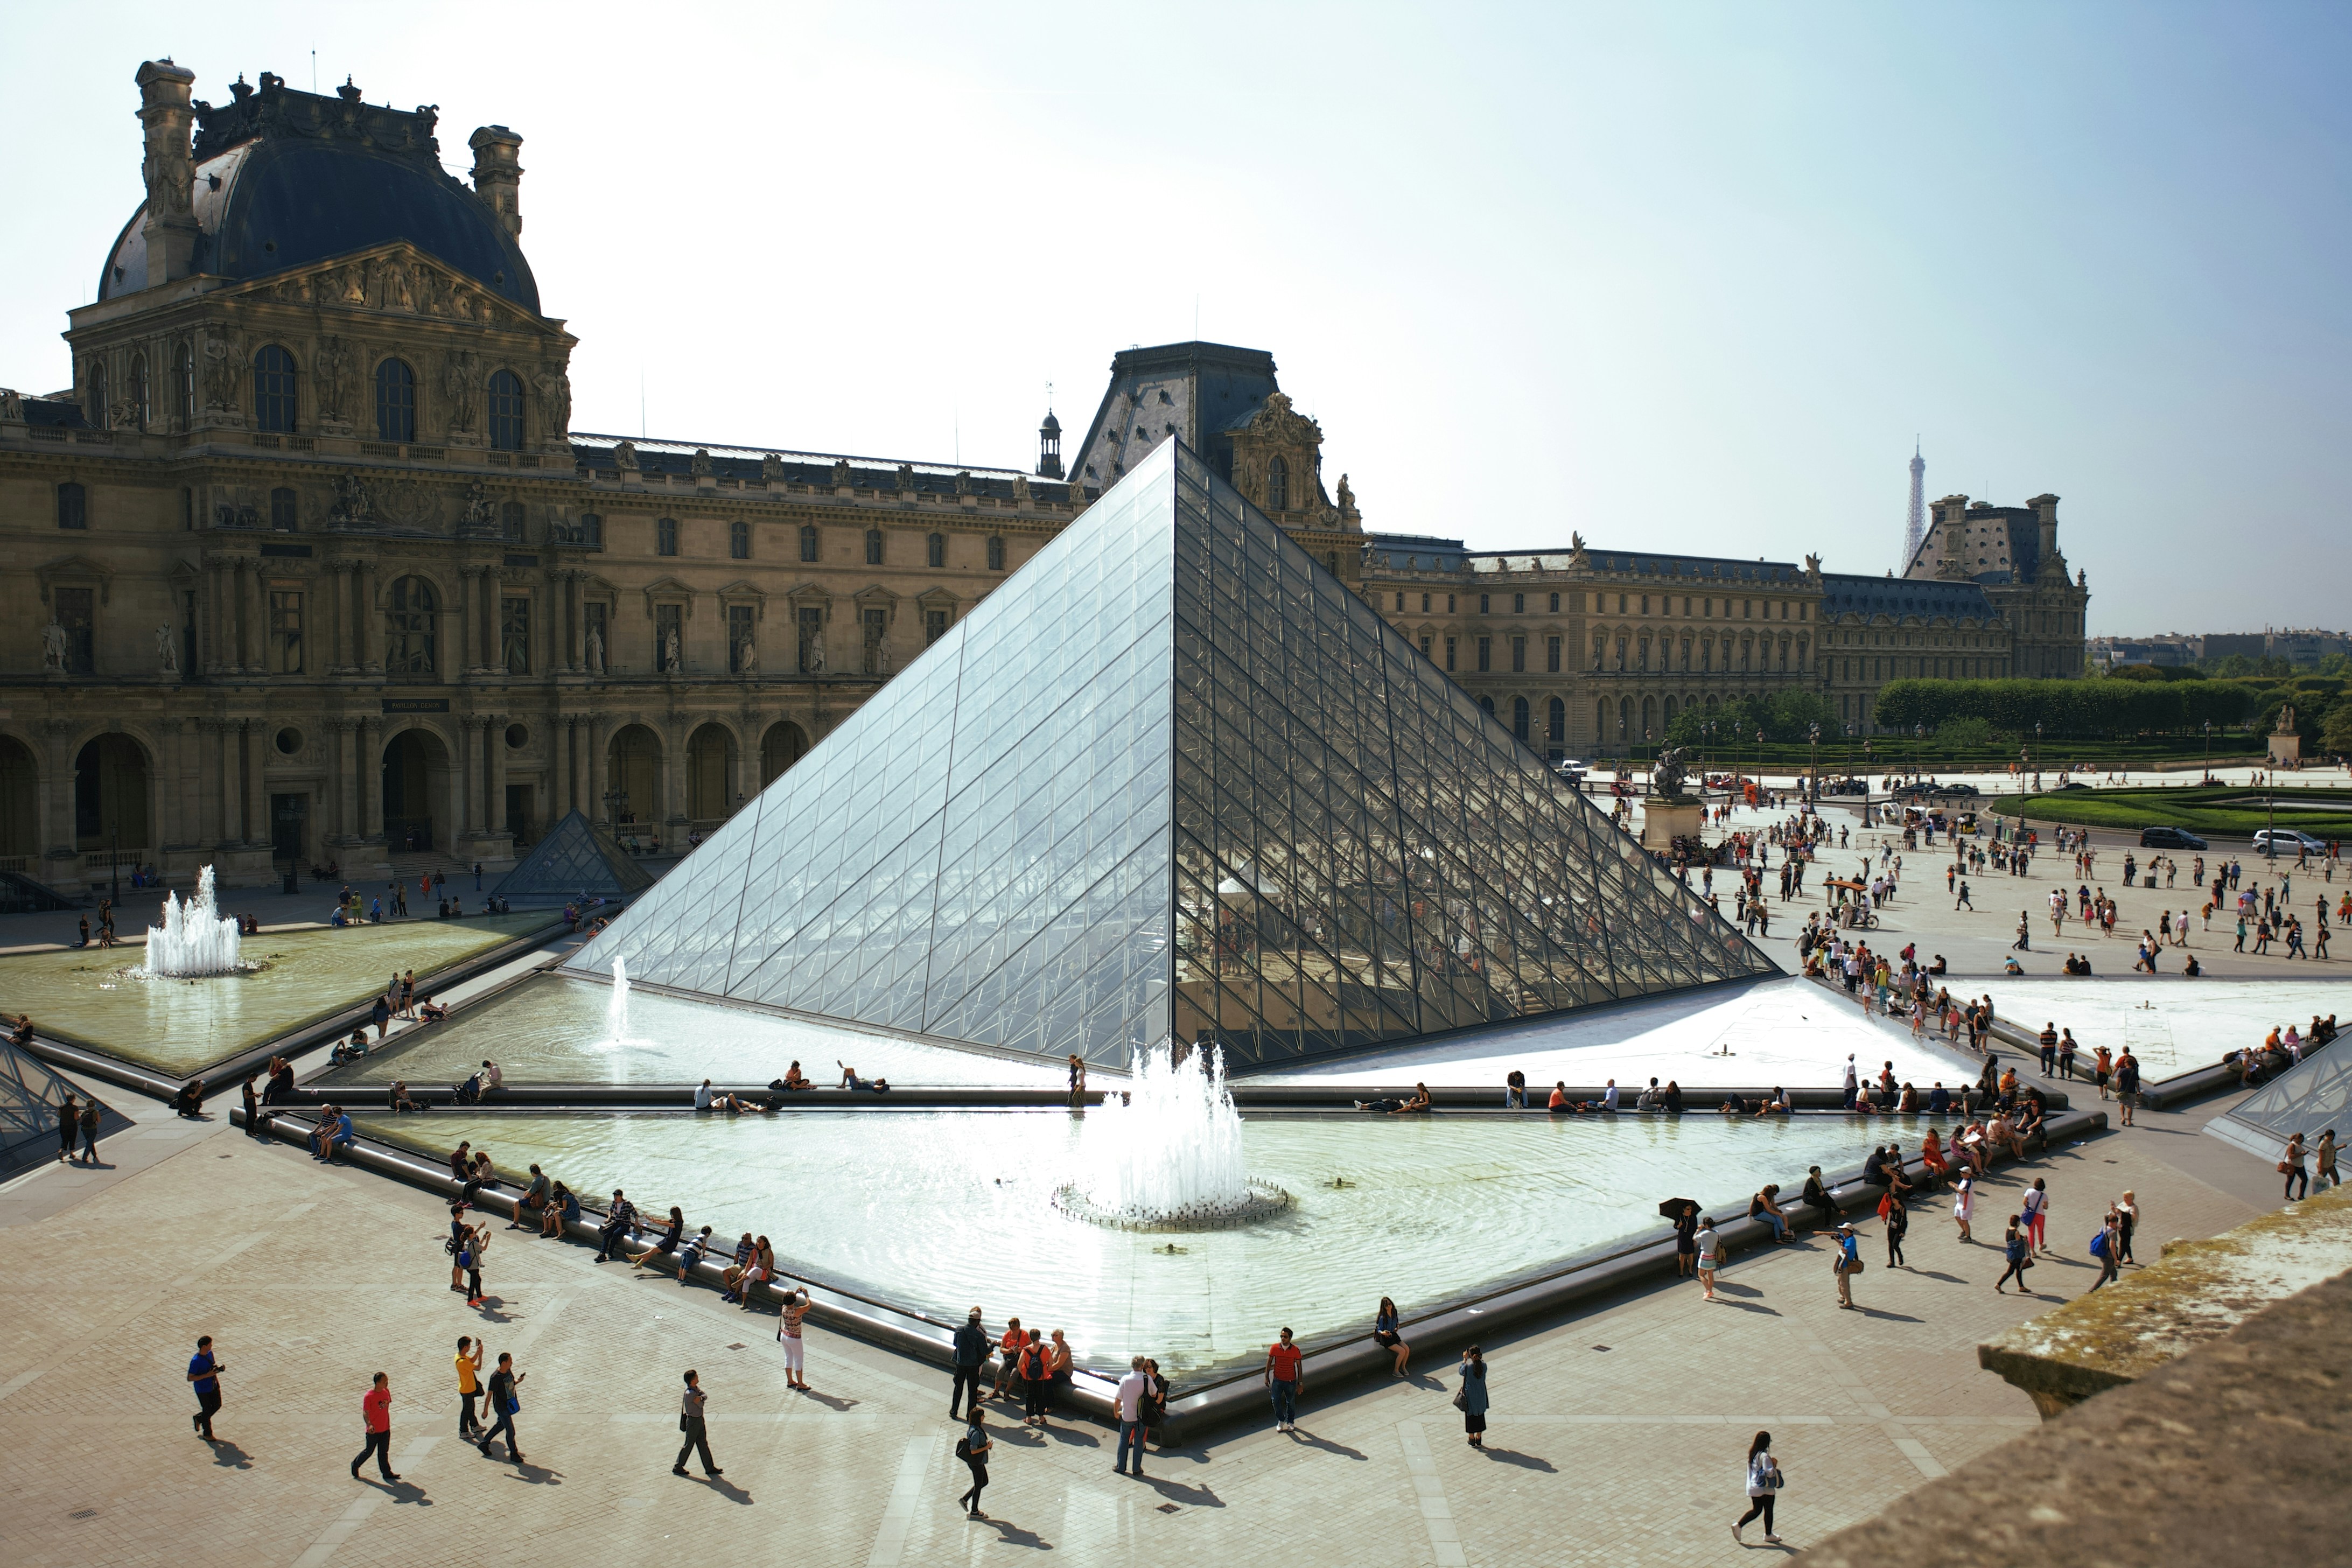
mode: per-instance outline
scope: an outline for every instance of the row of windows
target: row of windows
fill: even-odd
[[[679,554],[679,524],[675,518],[662,517],[656,522],[656,552],[664,557]],[[751,527],[748,521],[738,520],[729,522],[729,556],[739,561],[751,558]],[[812,523],[799,529],[799,559],[807,563],[822,560],[822,531]],[[880,529],[868,529],[865,534],[865,558],[867,565],[886,565],[886,533]],[[944,568],[947,563],[948,539],[943,533],[931,532],[925,541],[925,564],[930,568]],[[1006,550],[1003,537],[992,535],[985,542],[986,569],[997,573],[1005,570]],[[603,544],[603,518],[588,513],[581,521],[587,542],[599,546]]]
[[[1791,620],[1790,605],[1796,605],[1795,620],[1810,621],[1810,601],[1748,599],[1738,600],[1738,619],[1774,619],[1773,605],[1777,605],[1779,620]],[[1675,595],[1615,594],[1616,614],[1674,615]],[[1698,619],[1716,618],[1717,600],[1712,596],[1680,595],[1681,616],[1692,616],[1696,604]],[[1608,593],[1571,594],[1571,608],[1595,614],[1609,614]],[[1455,595],[1421,592],[1419,607],[1422,614],[1434,613],[1433,600],[1443,597],[1445,614],[1455,612]],[[1509,595],[1511,614],[1528,614],[1529,595],[1522,591]],[[1477,614],[1496,615],[1494,601],[1503,595],[1483,593],[1477,595]],[[1561,613],[1563,594],[1556,591],[1547,594],[1549,613]],[[1392,591],[1393,611],[1407,612],[1408,593]],[[1733,618],[1733,599],[1721,599],[1723,619]],[[1754,613],[1759,603],[1764,607],[1760,617]]]
[[[275,342],[257,349],[252,363],[252,419],[257,431],[294,434],[299,419],[299,369],[292,353]],[[409,444],[416,439],[416,378],[411,367],[396,357],[381,362],[374,374],[374,411],[377,439]],[[523,447],[525,403],[522,382],[514,372],[499,369],[487,382],[487,431],[492,449],[518,451]],[[130,383],[121,410],[134,428],[145,429],[153,423],[152,401],[145,354],[133,353],[129,365]],[[117,416],[104,363],[93,361],[87,371],[85,414],[94,426],[110,428]],[[193,427],[196,415],[193,351],[182,344],[175,353],[173,393],[181,429]]]
[[[1844,658],[1835,661],[1840,667],[1839,679],[1874,681],[1902,678],[1976,679],[1997,678],[2007,674],[2007,661],[1994,658],[1947,658],[1898,659],[1887,658]]]

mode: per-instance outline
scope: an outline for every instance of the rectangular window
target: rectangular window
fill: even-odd
[[[822,649],[824,610],[817,607],[801,607],[797,616],[798,666],[801,673],[820,673],[823,668]]]
[[[1444,667],[1449,672],[1456,668],[1456,637],[1449,636],[1444,638]]]
[[[501,532],[504,539],[513,542],[524,542],[526,538],[526,510],[524,504],[519,501],[500,502]]]
[[[1512,670],[1516,673],[1522,673],[1526,671],[1526,657],[1527,638],[1523,636],[1515,636],[1510,638],[1511,648]]]
[[[1421,613],[1425,614],[1431,613],[1432,604],[1432,595],[1423,592],[1421,595]]]
[[[871,675],[887,674],[887,609],[870,608],[862,611],[860,616],[864,636],[864,673]]]
[[[1646,616],[1651,613],[1651,595],[1644,595],[1640,597],[1640,614]]]
[[[64,663],[68,674],[94,674],[94,593],[88,587],[58,587],[52,590],[55,621],[65,631],[66,642]]]
[[[1477,668],[1482,673],[1491,671],[1491,637],[1482,636],[1476,639]]]
[[[1703,612],[1702,618],[1711,619],[1713,616],[1713,599],[1706,596],[1703,600]]]
[[[302,595],[299,592],[272,589],[269,597],[269,616],[270,668],[274,673],[299,675],[303,669],[302,626]]]
[[[1742,603],[1742,619],[1752,618],[1752,600],[1744,599]]]
[[[583,645],[592,633],[599,656],[599,662],[609,668],[611,661],[611,647],[608,606],[604,601],[590,600],[583,605],[584,625],[583,630]]]
[[[727,606],[730,673],[743,673],[748,659],[756,663],[754,606],[738,605]]]
[[[935,643],[944,636],[950,626],[950,612],[944,608],[929,608],[923,611],[923,619],[926,647]]]
[[[1482,593],[1479,596],[1479,611],[1481,615],[1490,614],[1490,605],[1489,595]]]
[[[663,556],[676,556],[678,552],[678,528],[675,519],[664,517],[658,520],[656,525],[656,553]]]
[[[1810,602],[1801,602],[1799,607],[1799,621],[1810,621]]]
[[[1627,595],[1622,593],[1617,595],[1617,610],[1620,615],[1625,613],[1627,608]]]
[[[1525,613],[1525,595],[1521,593],[1515,593],[1513,596],[1514,605],[1514,613],[1520,614]]]
[[[1449,615],[1454,614],[1456,609],[1455,595],[1452,594],[1448,594],[1445,598],[1445,612]]]
[[[731,559],[745,560],[751,557],[751,531],[748,521],[737,520],[730,522],[730,555]]]
[[[89,525],[85,488],[80,483],[68,481],[58,485],[56,491],[57,527],[67,530],[86,530]]]
[[[1552,592],[1549,595],[1549,611],[1555,614],[1559,613],[1561,606],[1561,595],[1557,592]]]
[[[820,542],[818,530],[813,525],[803,525],[800,531],[800,559],[804,563],[813,563],[819,560]]]
[[[270,490],[270,518],[272,531],[296,531],[298,527],[297,493],[291,488],[278,487]]]
[[[502,666],[509,674],[529,674],[530,668],[530,599],[527,596],[502,596],[500,624]]]
[[[604,521],[599,513],[583,513],[580,520],[582,542],[588,548],[601,550],[604,545]]]
[[[1547,637],[1547,668],[1549,672],[1559,673],[1562,667],[1562,637],[1556,635]]]
[[[1433,642],[1432,636],[1423,633],[1419,639],[1419,645],[1420,650],[1424,658],[1430,658],[1432,651]]]
[[[1402,592],[1397,592],[1394,595],[1394,610],[1399,613],[1404,612],[1406,605],[1405,595]]]

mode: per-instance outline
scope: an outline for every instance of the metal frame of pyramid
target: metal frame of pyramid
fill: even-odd
[[[2352,1134],[2352,1051],[2339,1042],[2325,1047],[2205,1124],[2204,1131],[2264,1159],[2277,1159],[2293,1132],[2304,1132],[2307,1143],[2315,1143],[2322,1129],[2336,1127],[2340,1138]]]
[[[618,899],[635,898],[656,882],[613,837],[575,808],[557,822],[492,890],[494,895],[512,900],[562,901],[579,894]]]
[[[599,976],[622,958],[633,983],[944,1040],[1123,1067],[1149,1045],[1215,1042],[1238,1070],[1780,971],[1193,453],[1170,439],[565,966]]]
[[[0,1042],[0,1178],[10,1176],[24,1169],[54,1160],[58,1148],[57,1109],[75,1086],[46,1063],[5,1042]],[[119,1112],[101,1101],[100,1136],[109,1136],[131,1123]]]

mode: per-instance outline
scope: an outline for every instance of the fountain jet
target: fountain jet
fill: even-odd
[[[149,928],[142,972],[157,977],[198,977],[234,973],[238,970],[240,940],[236,920],[220,917],[216,905],[214,867],[203,868],[194,895],[184,904],[168,891],[163,905],[163,926]]]

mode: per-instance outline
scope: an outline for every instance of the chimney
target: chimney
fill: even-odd
[[[523,172],[519,162],[519,150],[523,139],[504,126],[494,125],[476,129],[468,142],[477,157],[470,175],[478,196],[491,207],[510,237],[519,237],[522,224],[519,205],[519,183]]]
[[[147,276],[142,286],[152,288],[192,274],[199,226],[193,210],[194,168],[191,144],[194,113],[190,97],[194,74],[166,59],[143,62],[135,78],[141,91],[145,154],[142,171],[148,195],[142,226],[147,259]]]
[[[2043,569],[2058,558],[2056,503],[2061,500],[2057,495],[2045,493],[2030,499],[2027,504],[2037,511],[2039,521],[2039,556]]]

